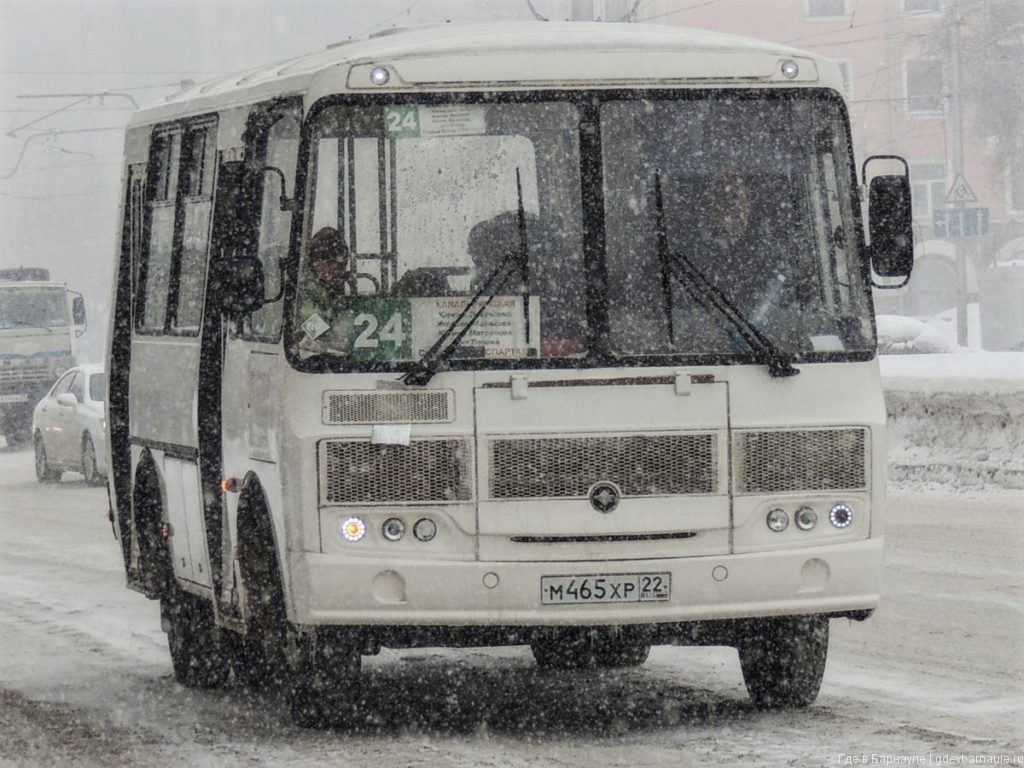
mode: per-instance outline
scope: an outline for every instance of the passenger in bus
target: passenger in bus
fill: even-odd
[[[795,246],[799,236],[790,193],[784,177],[765,176],[747,179],[731,167],[725,167],[714,174],[708,184],[698,193],[696,211],[697,246],[693,256],[699,268],[754,324],[772,330],[770,326],[775,325],[780,333],[793,330],[779,326],[783,319],[779,314],[780,309],[791,310],[807,299],[811,276],[808,271],[802,275],[799,266],[802,255]]]
[[[301,342],[304,348],[311,351],[323,351],[324,347],[337,351],[347,344],[347,329],[338,327],[340,312],[346,292],[351,293],[352,273],[348,247],[338,230],[332,227],[323,227],[311,238],[303,280],[300,284],[299,304],[300,308],[299,326],[303,325],[317,314],[331,329],[319,333],[305,329]],[[316,323],[309,328],[317,328]]]
[[[473,295],[480,291],[499,267],[504,265],[499,274],[508,276],[502,287],[498,287],[502,277],[498,276],[489,287],[500,295],[514,295],[526,292],[540,297],[541,323],[541,357],[559,357],[577,354],[583,351],[585,330],[584,292],[581,259],[574,259],[556,227],[532,213],[525,213],[525,234],[521,228],[518,211],[507,211],[478,223],[470,230],[467,248],[473,263],[470,291]],[[525,260],[522,253],[524,234],[526,247]]]

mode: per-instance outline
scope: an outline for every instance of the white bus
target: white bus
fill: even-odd
[[[674,28],[611,24],[506,23],[393,30],[187,90],[135,115],[126,133],[123,222],[108,359],[112,511],[130,586],[161,602],[176,677],[190,686],[218,685],[233,674],[285,679],[295,721],[312,725],[358,701],[360,658],[386,647],[528,645],[541,668],[641,665],[655,643],[736,646],[747,688],[758,707],[806,706],[820,690],[831,618],[865,619],[878,604],[885,516],[885,413],[876,358],[871,283],[907,279],[912,251],[907,170],[872,177],[855,167],[839,69],[824,59],[778,45]]]

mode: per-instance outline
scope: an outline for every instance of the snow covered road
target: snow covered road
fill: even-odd
[[[117,548],[106,519],[106,493],[69,478],[56,486],[40,486],[33,477],[31,452],[0,452],[0,766],[271,766],[535,766],[841,765],[851,756],[943,760],[964,756],[1014,756],[1024,765],[1024,583],[1019,554],[1024,550],[1024,516],[1018,492],[891,492],[886,584],[882,607],[867,623],[833,622],[830,658],[822,692],[815,706],[803,712],[761,714],[748,705],[734,650],[722,648],[656,648],[645,666],[637,671],[538,673],[526,649],[387,652],[366,662],[365,720],[348,729],[308,733],[291,725],[279,694],[238,690],[195,692],[174,683],[156,604],[124,588]]]

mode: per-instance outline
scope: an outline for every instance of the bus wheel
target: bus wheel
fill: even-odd
[[[291,634],[292,677],[288,693],[291,720],[297,725],[306,728],[320,728],[335,724],[339,725],[350,724],[355,713],[360,691],[361,654],[355,646],[338,643],[322,644],[314,632],[306,635]]]
[[[34,437],[35,467],[36,475],[39,482],[46,483],[52,483],[60,480],[62,473],[60,470],[53,469],[49,464],[45,446],[41,435],[37,433]]]
[[[826,662],[828,643],[828,618],[823,616],[801,616],[772,618],[753,623],[739,640],[737,648],[745,684],[753,704],[760,709],[776,709],[806,707],[814,701],[820,689]]]
[[[86,484],[93,486],[101,484],[103,479],[98,470],[96,452],[91,437],[87,434],[83,436],[81,454],[81,470]]]
[[[175,678],[180,683],[191,688],[207,688],[218,687],[226,682],[230,668],[225,647],[220,638],[221,632],[215,625],[212,607],[208,601],[179,589],[171,589],[171,594],[161,598],[161,623],[168,637],[168,642]]]

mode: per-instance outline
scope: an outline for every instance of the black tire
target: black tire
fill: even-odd
[[[230,670],[230,655],[227,649],[227,643],[221,640],[221,631],[215,625],[212,606],[208,601],[177,588],[161,599],[161,619],[168,638],[168,642],[175,678],[180,684],[193,688],[212,688],[221,686],[227,681]]]
[[[562,669],[621,668],[639,666],[645,662],[650,652],[650,644],[640,637],[634,637],[627,633],[612,632],[602,629],[571,628],[544,632],[533,639],[530,646],[537,665],[544,669]]]
[[[81,471],[87,485],[94,486],[102,484],[104,478],[98,471],[95,448],[91,438],[88,434],[84,434],[82,442],[81,455]]]
[[[59,481],[62,475],[61,471],[53,468],[49,465],[44,442],[41,435],[38,432],[34,437],[35,467],[37,480],[42,483],[54,483]]]
[[[816,699],[822,682],[827,656],[829,629],[827,616],[799,616],[767,619],[754,624],[736,644],[745,684],[752,702],[758,709],[778,709],[807,707]]]
[[[294,650],[292,676],[287,693],[291,719],[297,725],[304,728],[323,728],[334,724],[353,723],[360,692],[361,654],[357,648],[340,643],[321,644],[315,634],[303,636],[292,635]]]

